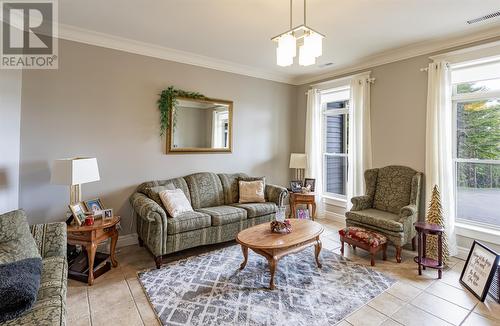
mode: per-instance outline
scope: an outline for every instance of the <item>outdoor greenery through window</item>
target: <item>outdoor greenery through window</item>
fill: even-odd
[[[496,228],[500,228],[500,155],[500,61],[494,61],[488,63],[459,67],[452,70],[453,96],[453,104],[455,119],[455,151],[454,155],[455,167],[457,221]]]
[[[343,87],[323,92],[321,96],[321,104],[323,116],[323,151],[324,191],[326,196],[334,197],[342,199],[346,198],[347,184],[348,150],[349,103],[350,91],[349,87]]]

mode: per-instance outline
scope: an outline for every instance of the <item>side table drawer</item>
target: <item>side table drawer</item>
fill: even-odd
[[[90,241],[91,239],[91,233],[89,232],[72,232],[68,234],[68,241],[74,240],[85,241]]]

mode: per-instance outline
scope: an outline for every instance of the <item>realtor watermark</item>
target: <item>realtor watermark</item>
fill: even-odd
[[[0,69],[58,69],[58,51],[57,0],[32,0],[30,1],[0,1],[0,14],[2,25],[0,59]]]

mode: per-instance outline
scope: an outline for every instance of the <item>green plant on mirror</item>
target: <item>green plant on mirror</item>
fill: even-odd
[[[171,86],[161,91],[159,99],[157,103],[160,111],[160,134],[162,137],[165,133],[171,126],[175,128],[176,120],[176,110],[178,106],[178,102],[177,98],[202,99],[206,99],[205,96],[197,92],[193,92],[177,89]],[[172,119],[174,121],[170,121],[170,110],[173,110]]]

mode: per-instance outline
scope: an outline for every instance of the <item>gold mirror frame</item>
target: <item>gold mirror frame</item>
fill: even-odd
[[[229,124],[228,129],[229,135],[228,144],[229,144],[228,148],[193,148],[189,147],[179,148],[172,148],[173,143],[172,142],[174,130],[171,126],[167,133],[167,139],[166,154],[191,154],[214,153],[232,153],[233,125],[233,101],[224,100],[211,98],[197,99],[190,98],[184,97],[177,97],[178,100],[183,100],[196,102],[203,103],[220,103],[228,105],[228,110]],[[174,120],[174,110],[172,109],[169,113],[170,121],[173,122]]]

